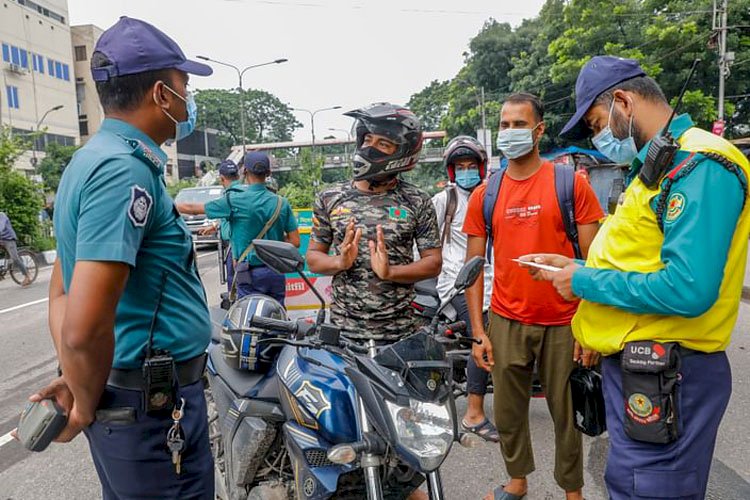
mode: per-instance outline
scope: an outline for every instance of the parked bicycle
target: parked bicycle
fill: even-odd
[[[22,271],[16,267],[5,248],[0,247],[0,280],[4,280],[8,273],[13,281],[19,285],[23,284],[26,277]],[[18,250],[19,259],[23,262],[28,272],[28,276],[32,284],[38,276],[38,264],[34,253],[28,248],[21,247]]]

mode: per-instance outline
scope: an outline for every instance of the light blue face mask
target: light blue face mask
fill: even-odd
[[[508,160],[513,160],[521,157],[531,152],[535,146],[535,142],[533,138],[533,132],[541,123],[541,122],[531,129],[514,129],[510,128],[498,131],[496,146]]]
[[[192,93],[188,92],[186,98],[182,96],[165,84],[164,87],[186,103],[187,117],[187,121],[178,121],[168,112],[164,109],[164,113],[176,124],[175,140],[180,141],[193,133],[197,122],[197,106]]]
[[[463,170],[456,170],[455,175],[456,184],[460,187],[466,190],[470,190],[480,184],[481,180],[478,169],[467,169]]]
[[[610,108],[607,126],[592,138],[592,143],[597,150],[612,161],[619,164],[629,164],[638,156],[638,149],[632,136],[633,116],[631,115],[629,127],[629,136],[624,139],[619,139],[615,137],[610,126],[614,104],[614,98]]]

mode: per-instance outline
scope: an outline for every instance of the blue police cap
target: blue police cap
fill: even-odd
[[[226,159],[221,162],[219,166],[219,173],[224,176],[234,176],[238,175],[239,170],[235,162],[230,159]]]
[[[576,112],[559,134],[562,137],[573,140],[582,139],[588,136],[592,133],[582,120],[591,107],[598,96],[619,83],[636,77],[645,76],[645,73],[636,60],[610,56],[595,56],[583,66],[578,76],[575,89],[576,101]]]
[[[271,169],[269,157],[265,153],[257,151],[251,151],[246,153],[243,163],[245,170],[256,175],[266,175],[270,173]]]
[[[102,53],[113,63],[107,67],[92,68],[93,79],[98,82],[103,82],[115,77],[165,69],[175,69],[199,76],[210,76],[213,71],[210,66],[194,61],[188,60],[175,41],[152,25],[140,20],[123,16],[111,27],[103,33],[97,42],[94,51]]]

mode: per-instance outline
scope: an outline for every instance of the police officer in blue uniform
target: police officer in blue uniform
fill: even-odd
[[[106,117],[98,133],[74,155],[62,178],[57,195],[54,225],[58,240],[58,258],[51,277],[49,321],[62,375],[31,399],[54,398],[66,410],[68,422],[57,441],[68,442],[83,430],[86,435],[105,499],[157,498],[170,499],[214,499],[214,480],[202,376],[211,324],[204,291],[198,275],[190,235],[166,190],[163,175],[167,156],[158,146],[169,139],[181,139],[193,132],[197,109],[187,88],[188,73],[208,77],[212,68],[187,59],[176,43],[153,25],[124,16],[101,36],[92,55],[92,72]]]

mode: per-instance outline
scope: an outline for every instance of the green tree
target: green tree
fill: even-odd
[[[39,212],[43,206],[43,195],[34,183],[12,167],[16,159],[29,147],[29,143],[17,135],[11,135],[10,128],[3,126],[0,130],[0,210],[8,215],[22,244],[29,244],[39,235]]]
[[[56,192],[63,172],[67,166],[78,147],[74,146],[66,146],[55,143],[50,143],[46,149],[46,157],[39,163],[38,172],[44,180],[45,186],[49,191]]]
[[[287,198],[293,208],[311,208],[317,193],[325,187],[322,178],[322,172],[323,158],[318,156],[314,157],[312,151],[308,149],[304,149],[299,154],[300,168],[285,175],[276,175],[280,185],[279,194]]]
[[[451,93],[450,94],[451,81],[445,81],[441,82],[437,80],[433,80],[427,87],[412,96],[406,106],[419,117],[424,130],[438,130],[444,117],[447,115],[449,109]]]
[[[295,129],[302,126],[290,111],[289,107],[272,94],[262,90],[250,89],[244,91],[244,103],[245,135],[248,143],[290,141]],[[233,145],[241,144],[241,126],[240,115],[241,103],[239,90],[213,89],[196,90],[195,97],[199,112],[199,125],[217,129],[222,135],[221,145],[226,152]]]

